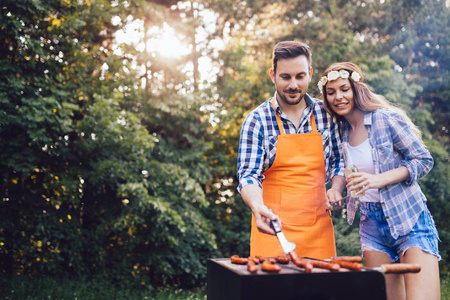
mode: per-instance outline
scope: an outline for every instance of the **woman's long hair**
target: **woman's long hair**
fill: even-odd
[[[323,73],[323,76],[327,76],[329,72],[336,71],[345,70],[352,74],[352,72],[357,72],[361,77],[357,83],[350,77],[348,78],[353,91],[353,98],[355,105],[355,107],[364,112],[370,112],[380,108],[384,108],[392,110],[403,116],[413,132],[417,135],[422,142],[422,133],[418,127],[413,123],[405,111],[389,102],[384,96],[371,92],[368,86],[364,82],[364,78],[362,70],[356,64],[349,62],[341,62],[330,65]],[[336,114],[331,108],[328,101],[326,91],[326,83],[323,87],[324,106],[327,111],[332,117],[332,119],[341,121],[337,123],[345,122],[345,118]]]

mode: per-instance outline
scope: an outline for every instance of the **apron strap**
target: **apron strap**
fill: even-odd
[[[271,103],[273,109],[275,114],[277,123],[280,131],[280,135],[281,135],[285,134],[284,129],[282,125],[281,119],[280,118],[276,111],[274,103],[275,103],[275,97],[273,97]]]
[[[314,110],[311,114],[311,115],[310,119],[312,128],[312,132],[317,132],[317,127],[314,116]]]
[[[275,114],[277,123],[280,131],[280,135],[285,134],[280,117],[277,113],[275,109],[275,104],[274,106],[275,101],[275,97],[273,97],[271,101],[271,104]],[[312,128],[312,132],[317,132],[317,127],[314,116],[314,112],[312,112],[311,115],[310,120]]]

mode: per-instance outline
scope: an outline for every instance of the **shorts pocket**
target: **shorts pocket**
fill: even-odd
[[[368,210],[361,207],[360,210],[360,222],[361,222],[365,221],[368,217],[368,212],[369,212]]]

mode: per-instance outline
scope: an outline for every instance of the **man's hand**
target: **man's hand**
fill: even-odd
[[[281,221],[279,217],[273,213],[269,211],[268,207],[264,205],[261,206],[257,207],[255,207],[252,211],[252,212],[255,218],[255,222],[259,232],[265,233],[268,234],[275,235],[275,232],[271,226],[270,223],[271,220],[277,220],[280,225]]]
[[[346,185],[346,181],[344,176],[337,175],[332,178],[332,186],[331,188],[327,190],[327,198],[326,203],[327,209],[331,210],[331,207],[330,202],[334,202],[342,199],[342,193]]]
[[[331,210],[332,208],[330,203],[338,201],[342,199],[343,198],[341,192],[338,191],[338,190],[331,188],[327,190],[327,198],[326,205],[328,210]]]
[[[241,195],[244,201],[253,213],[258,231],[264,233],[274,235],[276,234],[270,225],[270,220],[278,220],[281,227],[281,221],[278,216],[270,212],[268,207],[264,203],[262,195],[262,190],[259,186],[252,184],[248,184],[241,189]]]

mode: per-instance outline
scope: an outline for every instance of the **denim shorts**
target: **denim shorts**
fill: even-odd
[[[381,203],[365,202],[361,202],[361,210],[360,233],[361,241],[361,247],[362,251],[378,251],[386,253],[390,256],[393,262],[399,261],[399,254],[404,255],[407,250],[412,247],[418,247],[423,251],[435,256],[441,261],[438,249],[438,244],[439,236],[433,219],[426,205],[424,210],[421,214],[417,222],[411,231],[407,234],[394,239],[391,234],[390,229],[383,212]]]

